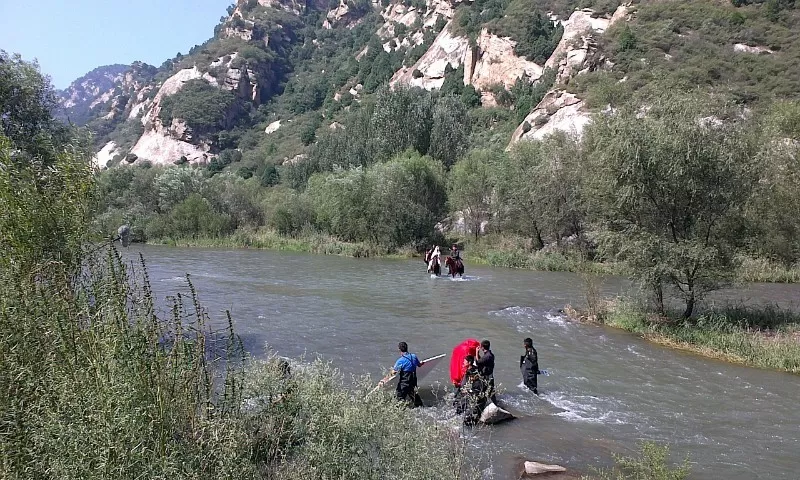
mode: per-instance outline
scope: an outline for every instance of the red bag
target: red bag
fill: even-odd
[[[453,350],[450,363],[450,377],[453,385],[458,386],[461,382],[466,372],[467,368],[464,364],[464,360],[466,356],[471,355],[476,356],[480,343],[474,339],[467,339],[455,347]]]

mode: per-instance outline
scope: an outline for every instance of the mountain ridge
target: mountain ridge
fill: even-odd
[[[712,89],[739,82],[743,87],[730,89],[750,103],[760,86],[747,77],[756,65],[792,65],[791,58],[800,58],[797,44],[785,36],[798,21],[796,10],[787,7],[767,22],[767,4],[689,1],[678,5],[667,0],[644,2],[590,2],[527,0],[478,0],[471,2],[436,0],[307,2],[258,0],[241,0],[231,6],[210,40],[149,70],[126,94],[104,92],[83,100],[86,122],[96,133],[97,149],[105,152],[103,164],[144,161],[162,164],[184,162],[208,164],[229,148],[247,154],[248,146],[271,152],[254,167],[309,155],[309,145],[297,138],[284,141],[281,132],[264,133],[268,124],[282,119],[284,127],[293,119],[298,130],[315,127],[315,134],[326,134],[321,123],[345,125],[345,113],[370,97],[380,85],[417,87],[461,96],[470,108],[509,109],[517,123],[502,128],[509,136],[501,143],[496,130],[481,133],[504,145],[524,139],[538,139],[559,129],[578,134],[593,113],[614,103],[597,90],[637,90],[658,79],[657,71],[674,71],[676,80]],[[189,82],[200,81],[234,96],[214,118],[206,118],[180,90]],[[691,49],[700,46],[732,54],[733,69],[701,64]],[[791,68],[764,90],[789,91]],[[167,98],[190,118],[162,114],[161,101]],[[198,88],[194,93],[213,95],[208,88]],[[736,74],[726,80],[726,69]],[[248,139],[243,146],[233,140]]]

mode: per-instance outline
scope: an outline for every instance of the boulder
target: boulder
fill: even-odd
[[[529,475],[535,475],[554,472],[565,472],[567,468],[557,465],[550,465],[537,462],[527,461],[524,464],[524,474]]]
[[[511,413],[499,407],[494,402],[489,402],[483,411],[480,418],[480,422],[489,425],[500,423],[509,420],[516,418]]]

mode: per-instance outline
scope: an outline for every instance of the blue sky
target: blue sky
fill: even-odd
[[[26,61],[38,59],[41,70],[50,76],[55,88],[64,88],[75,79],[96,67],[116,63],[128,64],[137,60],[158,66],[179,52],[186,54],[191,47],[208,39],[213,35],[213,28],[226,13],[226,8],[235,0],[33,0],[28,2],[17,0],[0,0],[0,48],[10,53],[20,53]]]

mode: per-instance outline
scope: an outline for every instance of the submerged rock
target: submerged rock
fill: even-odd
[[[566,472],[566,468],[558,465],[552,465],[529,461],[525,461],[524,464],[524,474],[529,475],[536,475],[545,473],[556,472]]]
[[[490,401],[483,411],[480,418],[480,422],[489,425],[500,423],[504,421],[510,420],[515,418],[513,414],[499,407]]]

